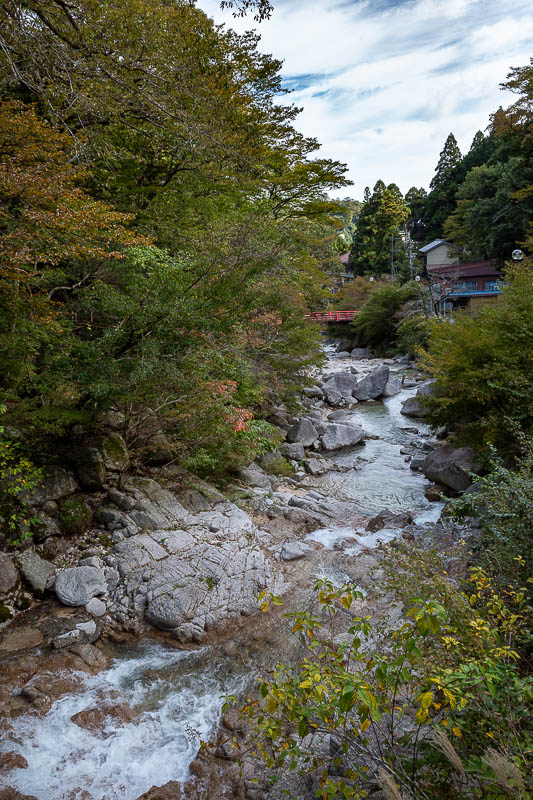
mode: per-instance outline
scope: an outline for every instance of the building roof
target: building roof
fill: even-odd
[[[494,265],[492,260],[488,259],[483,261],[438,265],[434,265],[427,268],[429,273],[437,277],[447,278],[478,277],[499,278],[502,274]]]
[[[431,242],[423,247],[418,249],[420,253],[426,253],[430,251],[443,244],[448,246],[453,247],[453,245],[445,240],[441,239],[436,239]]]

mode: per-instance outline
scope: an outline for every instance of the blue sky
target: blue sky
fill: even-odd
[[[275,10],[272,19],[257,26],[251,17],[236,21],[229,12],[220,12],[218,0],[198,0],[198,5],[218,22],[225,22],[239,31],[257,27],[262,37],[261,49],[283,60],[283,77],[292,93],[284,99],[304,108],[295,125],[306,135],[315,136],[322,144],[320,155],[346,162],[355,185],[336,194],[362,198],[365,185],[373,186],[377,179],[397,183],[404,193],[413,185],[428,187],[446,136],[453,130],[464,153],[477,130],[487,128],[489,113],[512,102],[512,95],[498,90],[510,67],[526,64],[533,53],[533,4],[527,0],[387,0],[272,0]]]

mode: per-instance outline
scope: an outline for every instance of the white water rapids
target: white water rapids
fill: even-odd
[[[199,750],[199,737],[206,740],[218,722],[225,693],[242,693],[246,684],[245,676],[236,672],[229,661],[211,661],[208,648],[193,652],[183,652],[152,643],[144,643],[124,657],[113,661],[111,667],[95,676],[79,673],[80,688],[78,693],[60,698],[42,719],[27,713],[13,721],[13,734],[21,743],[6,739],[2,749],[18,752],[27,759],[29,767],[9,772],[9,785],[42,800],[84,799],[84,789],[93,800],[134,800],[154,785],[163,785],[171,780],[184,781],[189,778],[189,766]],[[103,705],[107,701],[114,706],[125,702],[140,714],[136,721],[123,723],[112,716],[106,718],[101,736],[71,722],[72,716],[85,709]]]

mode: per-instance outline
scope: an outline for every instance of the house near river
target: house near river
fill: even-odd
[[[419,249],[424,261],[424,265],[434,296],[438,298],[441,311],[463,309],[474,311],[486,304],[497,302],[500,296],[503,277],[491,259],[471,262],[459,262],[461,251],[445,240],[438,239]]]

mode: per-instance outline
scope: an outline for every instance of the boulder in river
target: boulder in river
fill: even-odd
[[[463,491],[469,487],[472,482],[469,472],[479,472],[480,463],[478,454],[469,447],[457,448],[447,444],[436,447],[426,458],[422,466],[422,471],[427,478],[435,483],[439,483],[456,491]]]
[[[407,399],[403,404],[400,413],[406,416],[417,417],[422,417],[427,416],[428,412],[425,402],[425,398],[432,394],[434,390],[434,383],[428,383],[422,386],[421,386],[416,395]]]
[[[353,394],[357,383],[357,380],[351,372],[339,372],[332,375],[323,386],[323,393],[329,404],[334,406],[342,404],[349,404],[354,402]]]
[[[355,398],[359,401],[363,401],[371,399],[376,399],[383,394],[389,378],[389,367],[382,365],[365,377],[358,383],[353,393]]]
[[[320,438],[322,445],[325,450],[335,450],[358,444],[365,438],[365,431],[358,425],[352,425],[336,423],[328,424],[326,431]]]
[[[351,357],[353,358],[360,359],[367,358],[368,356],[368,349],[366,348],[354,348],[351,352]]]
[[[299,443],[305,446],[310,446],[318,439],[318,433],[312,422],[309,419],[303,418],[290,428],[287,434],[287,441],[290,443]]]

